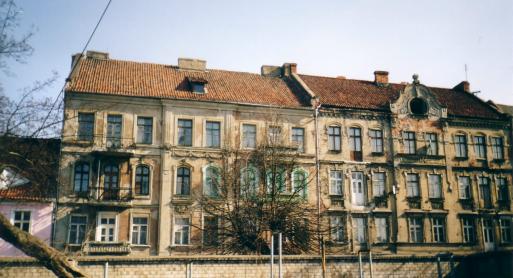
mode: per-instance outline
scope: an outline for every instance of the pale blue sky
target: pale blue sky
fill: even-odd
[[[428,86],[452,87],[465,79],[464,64],[469,66],[468,78],[473,91],[481,91],[479,97],[513,105],[513,1],[465,1],[276,1],[138,1],[114,0],[88,49],[108,51],[112,58],[168,64],[176,64],[178,56],[205,59],[209,68],[215,68],[258,73],[262,64],[280,65],[285,62],[296,62],[300,73],[328,76],[344,75],[349,78],[372,80],[374,70],[389,70],[391,82],[411,81],[412,73],[419,73],[420,81]],[[71,55],[81,50],[108,0],[81,1],[57,0],[48,1],[18,0],[18,4],[24,11],[21,30],[33,24],[38,30],[32,41],[35,51],[26,65],[11,64],[11,70],[16,76],[1,77],[8,96],[14,96],[19,88],[29,85],[32,81],[50,76],[52,70],[57,70],[61,77],[58,83],[44,94],[56,96],[69,70]]]

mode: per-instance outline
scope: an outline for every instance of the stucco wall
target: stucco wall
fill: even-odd
[[[30,230],[31,234],[43,240],[50,245],[51,236],[52,214],[53,205],[50,203],[34,203],[19,201],[21,202],[8,202],[2,201],[0,204],[0,213],[9,218],[12,224],[15,210],[31,211],[31,217]],[[13,256],[26,256],[25,254],[10,244],[0,239],[0,257]]]

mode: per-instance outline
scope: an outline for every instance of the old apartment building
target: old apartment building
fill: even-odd
[[[195,208],[194,192],[208,195],[215,191],[212,183],[223,149],[253,149],[270,136],[279,136],[297,148],[301,155],[301,173],[315,178],[308,186],[307,202],[320,206],[322,218],[330,227],[328,245],[330,254],[348,254],[364,249],[384,253],[432,253],[445,252],[464,253],[487,250],[512,249],[512,198],[511,129],[511,119],[472,94],[466,81],[452,88],[426,87],[415,74],[410,83],[394,84],[388,81],[388,72],[376,71],[373,82],[298,74],[294,63],[281,66],[263,66],[260,74],[208,69],[204,60],[179,59],[177,66],[115,60],[104,53],[90,51],[85,56],[75,55],[72,62],[78,65],[67,85],[65,99],[65,123],[62,136],[60,183],[54,244],[65,251],[92,254],[163,255],[206,252],[203,247],[209,244],[212,235],[204,235],[199,227],[219,225],[212,217]]]

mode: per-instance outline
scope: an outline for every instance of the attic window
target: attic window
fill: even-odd
[[[206,89],[205,87],[208,82],[205,79],[201,78],[191,77],[189,77],[187,78],[192,92],[199,94],[204,94],[206,93]]]
[[[424,115],[427,113],[428,109],[427,103],[422,99],[420,98],[415,98],[410,101],[410,112],[416,115]]]

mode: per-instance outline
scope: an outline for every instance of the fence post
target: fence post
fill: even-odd
[[[274,261],[274,236],[275,235],[271,234],[271,247],[270,254],[271,252],[270,261],[270,278],[273,278],[274,276],[274,271],[273,267]]]

